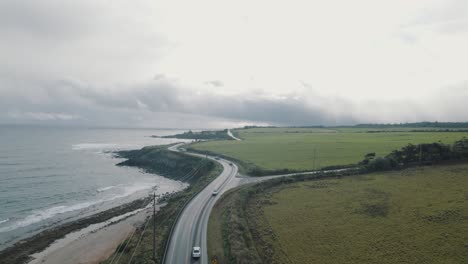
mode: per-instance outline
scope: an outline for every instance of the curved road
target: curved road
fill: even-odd
[[[223,167],[223,172],[204,189],[191,200],[184,209],[179,217],[173,231],[165,260],[165,264],[180,264],[195,263],[208,264],[210,260],[207,254],[207,229],[209,217],[212,209],[215,203],[223,193],[232,188],[245,184],[259,182],[279,177],[292,176],[302,174],[319,173],[320,171],[305,172],[271,176],[255,177],[236,177],[238,170],[237,166],[228,160],[187,152],[187,154],[200,157],[212,159],[220,163]],[[201,258],[197,259],[193,259],[191,255],[192,248],[196,246],[201,247]],[[179,151],[178,148],[185,143],[181,143],[170,147],[169,150],[174,151]],[[343,171],[349,169],[337,169],[339,170],[321,171],[322,172],[334,172]],[[218,195],[212,196],[213,190],[218,190]]]
[[[241,141],[241,139],[234,136],[230,130],[228,128],[227,132],[228,136],[230,136],[232,138],[237,141]]]
[[[223,172],[204,189],[192,199],[182,212],[174,228],[166,256],[165,263],[172,264],[200,263],[207,264],[209,261],[207,254],[207,228],[210,213],[217,199],[227,190],[233,187],[237,186],[239,179],[235,177],[237,173],[238,169],[236,165],[226,160],[221,159],[217,160],[223,167]],[[191,255],[192,247],[201,246],[201,258],[197,259],[193,259]],[[178,144],[168,148],[173,151],[178,151],[178,147],[182,144]],[[218,195],[213,197],[212,193],[214,190],[218,190]],[[187,154],[203,157],[206,156],[192,153]],[[215,158],[208,156],[209,159],[215,160]]]

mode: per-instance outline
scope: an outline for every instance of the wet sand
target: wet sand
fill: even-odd
[[[143,225],[148,217],[152,214],[152,206],[146,208],[137,210],[123,215],[112,218],[105,222],[92,225],[81,230],[68,234],[63,238],[56,241],[43,251],[32,255],[34,259],[28,264],[42,264],[84,263],[89,264],[99,263],[110,257],[121,242],[126,238],[131,235],[134,230],[139,226]],[[156,209],[158,210],[162,205],[157,205]]]

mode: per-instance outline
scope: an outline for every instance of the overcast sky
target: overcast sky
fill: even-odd
[[[1,0],[0,8],[0,123],[95,125],[102,126],[208,128],[238,126],[248,124],[295,125],[331,125],[370,122],[454,121],[468,121],[468,0],[384,0],[276,1],[238,0],[234,1],[84,0]]]

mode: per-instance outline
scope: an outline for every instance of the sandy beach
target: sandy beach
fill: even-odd
[[[126,238],[139,226],[143,225],[148,217],[152,214],[152,207],[150,206],[145,208],[136,210],[110,219],[102,223],[94,224],[88,227],[72,233],[68,234],[63,238],[56,241],[43,251],[32,255],[34,259],[28,264],[54,264],[73,263],[88,264],[99,263],[110,257],[121,242]],[[157,205],[156,210],[158,211],[162,205]]]

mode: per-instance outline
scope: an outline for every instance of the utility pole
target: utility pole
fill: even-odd
[[[317,149],[317,157],[316,155],[317,163],[316,161],[317,165],[317,169],[320,168],[320,159],[319,152]]]
[[[420,143],[419,148],[420,151],[419,152],[419,163],[421,166],[422,162],[422,146]]]
[[[156,223],[155,214],[156,196],[154,192],[153,197],[153,260],[156,260],[156,254],[155,250],[156,244]]]
[[[314,171],[316,168],[316,148],[314,148],[314,152],[313,165]]]

